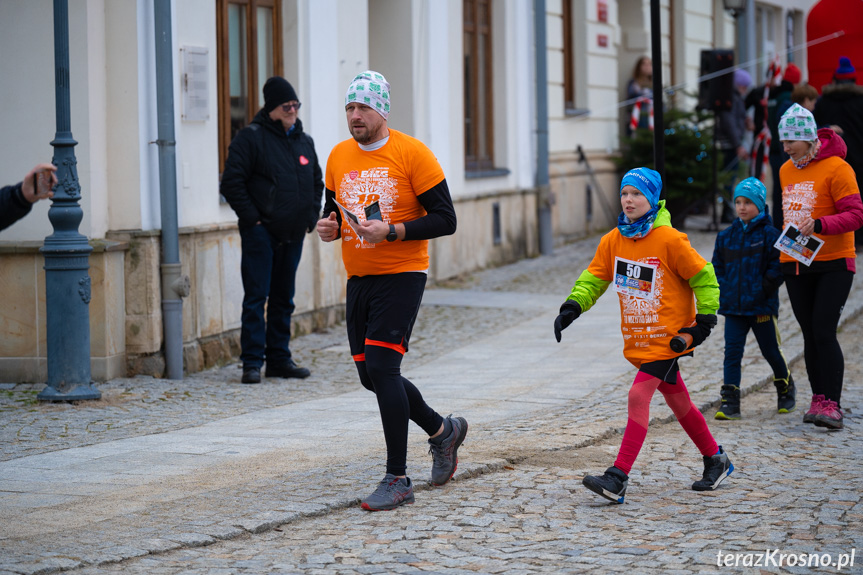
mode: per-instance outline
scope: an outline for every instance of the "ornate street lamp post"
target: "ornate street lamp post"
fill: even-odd
[[[45,262],[48,384],[36,398],[45,401],[67,401],[101,398],[101,393],[91,385],[89,311],[91,281],[88,272],[90,247],[86,237],[77,232],[84,212],[77,202],[81,196],[74,146],[78,143],[72,138],[70,116],[68,0],[54,0],[55,81],[56,115],[57,132],[51,144],[55,150],[52,161],[57,167],[58,182],[48,216],[55,232],[46,238],[41,249]]]

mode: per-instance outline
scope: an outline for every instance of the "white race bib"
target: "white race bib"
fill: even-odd
[[[654,292],[657,266],[615,257],[614,279],[613,281],[615,292],[637,298],[651,300],[655,297]]]

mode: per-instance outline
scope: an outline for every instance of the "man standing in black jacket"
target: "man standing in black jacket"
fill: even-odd
[[[306,378],[310,370],[296,365],[289,349],[291,316],[294,310],[295,278],[301,256],[304,236],[315,228],[320,213],[323,188],[322,173],[312,138],[303,132],[301,121],[297,117],[301,105],[291,84],[282,77],[272,77],[263,85],[265,104],[248,126],[240,130],[230,145],[220,189],[239,218],[238,224],[242,245],[241,271],[244,290],[241,333],[242,382],[252,384],[261,382],[261,369],[266,359],[266,377]]]

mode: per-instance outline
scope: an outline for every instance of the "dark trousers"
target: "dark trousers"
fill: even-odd
[[[762,354],[772,368],[775,379],[787,379],[789,372],[788,366],[781,349],[781,340],[779,335],[775,316],[763,315],[727,315],[725,321],[725,348],[724,371],[724,384],[739,387],[741,379],[741,365],[747,336],[751,328]]]
[[[785,275],[785,282],[794,314],[801,328],[804,340],[804,355],[807,371],[813,394],[821,394],[840,405],[844,374],[844,357],[837,338],[837,331],[839,320],[853,281],[854,274],[846,269],[831,272],[796,275]]]
[[[244,367],[261,367],[265,359],[272,366],[283,366],[292,358],[289,346],[291,331],[291,317],[294,310],[295,279],[302,252],[303,241],[280,242],[261,225],[250,227],[240,227],[242,250],[241,270],[244,292],[241,321],[241,357]]]

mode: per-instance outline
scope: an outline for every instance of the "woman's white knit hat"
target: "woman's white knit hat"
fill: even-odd
[[[778,128],[780,141],[792,140],[801,141],[813,141],[817,139],[817,126],[812,113],[800,105],[795,103],[781,117]]]

